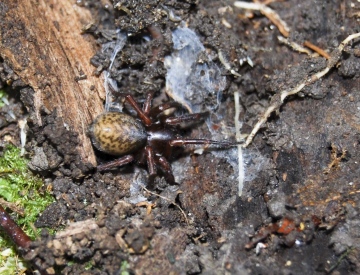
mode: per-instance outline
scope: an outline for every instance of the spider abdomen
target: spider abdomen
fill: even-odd
[[[133,117],[124,113],[116,112],[108,112],[98,116],[94,121],[90,127],[89,132],[92,142],[97,149],[105,153],[118,156],[130,153],[145,145],[147,140],[147,135],[146,130],[142,123]]]

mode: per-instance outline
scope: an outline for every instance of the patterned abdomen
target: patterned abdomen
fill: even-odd
[[[146,131],[141,122],[126,114],[117,112],[108,112],[98,116],[91,125],[89,131],[91,139],[95,147],[99,150],[109,154],[118,156],[130,153],[146,145],[147,137]]]

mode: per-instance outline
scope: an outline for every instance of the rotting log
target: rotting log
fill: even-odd
[[[80,143],[78,150],[83,161],[95,164],[95,158],[90,141],[86,134],[87,128],[96,115],[103,111],[102,99],[104,98],[104,90],[102,86],[103,81],[92,74],[94,69],[90,64],[89,60],[94,55],[96,48],[94,39],[90,36],[81,34],[81,29],[93,21],[89,11],[75,4],[75,1],[37,0],[22,1],[6,0],[0,3],[0,55],[26,85],[30,86],[34,91],[34,104],[32,117],[38,125],[42,125],[40,110],[44,107],[51,112],[56,108],[58,114],[71,130],[78,132]]]

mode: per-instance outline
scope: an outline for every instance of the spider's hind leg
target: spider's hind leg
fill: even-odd
[[[97,171],[102,172],[100,171],[105,171],[113,168],[125,165],[133,161],[134,159],[135,158],[131,155],[126,155],[120,158],[97,166]]]

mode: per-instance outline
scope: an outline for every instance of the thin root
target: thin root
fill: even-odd
[[[289,35],[290,29],[286,23],[286,22],[282,20],[278,14],[272,9],[268,7],[264,4],[258,2],[256,3],[252,3],[241,1],[235,1],[234,4],[235,7],[244,9],[253,10],[257,10],[259,11],[271,21],[279,30],[283,36],[288,37]]]
[[[153,192],[149,190],[145,187],[143,187],[144,190],[150,194],[154,195],[165,200],[169,202],[179,209],[183,215],[187,224],[189,225],[189,220],[187,218],[186,214],[182,208],[176,203],[168,198],[165,197]]]
[[[294,50],[300,53],[302,53],[306,54],[310,56],[312,56],[312,52],[306,48],[295,42],[291,41],[290,41],[286,38],[282,36],[279,36],[277,37],[279,42],[284,44],[290,47]]]
[[[315,45],[308,41],[304,41],[303,45],[306,47],[307,47],[316,52],[320,55],[324,57],[329,60],[332,57],[329,54],[319,47]]]
[[[150,215],[153,207],[154,209],[156,205],[157,204],[150,203],[146,201],[143,201],[136,204],[137,207],[142,207],[142,206],[146,207],[147,216],[148,215]]]
[[[258,121],[253,128],[251,132],[243,145],[244,148],[248,146],[252,141],[254,137],[259,130],[261,126],[265,123],[270,115],[274,111],[278,111],[282,105],[284,101],[288,96],[296,94],[302,90],[306,86],[312,84],[319,79],[328,73],[332,67],[334,67],[339,61],[341,57],[341,54],[347,44],[354,39],[360,37],[360,33],[357,33],[350,35],[342,42],[340,44],[337,49],[336,49],[330,54],[330,58],[328,61],[327,67],[321,71],[314,74],[309,77],[301,82],[293,89],[289,91],[284,90],[276,94],[271,98],[270,105],[266,111],[261,116]]]

